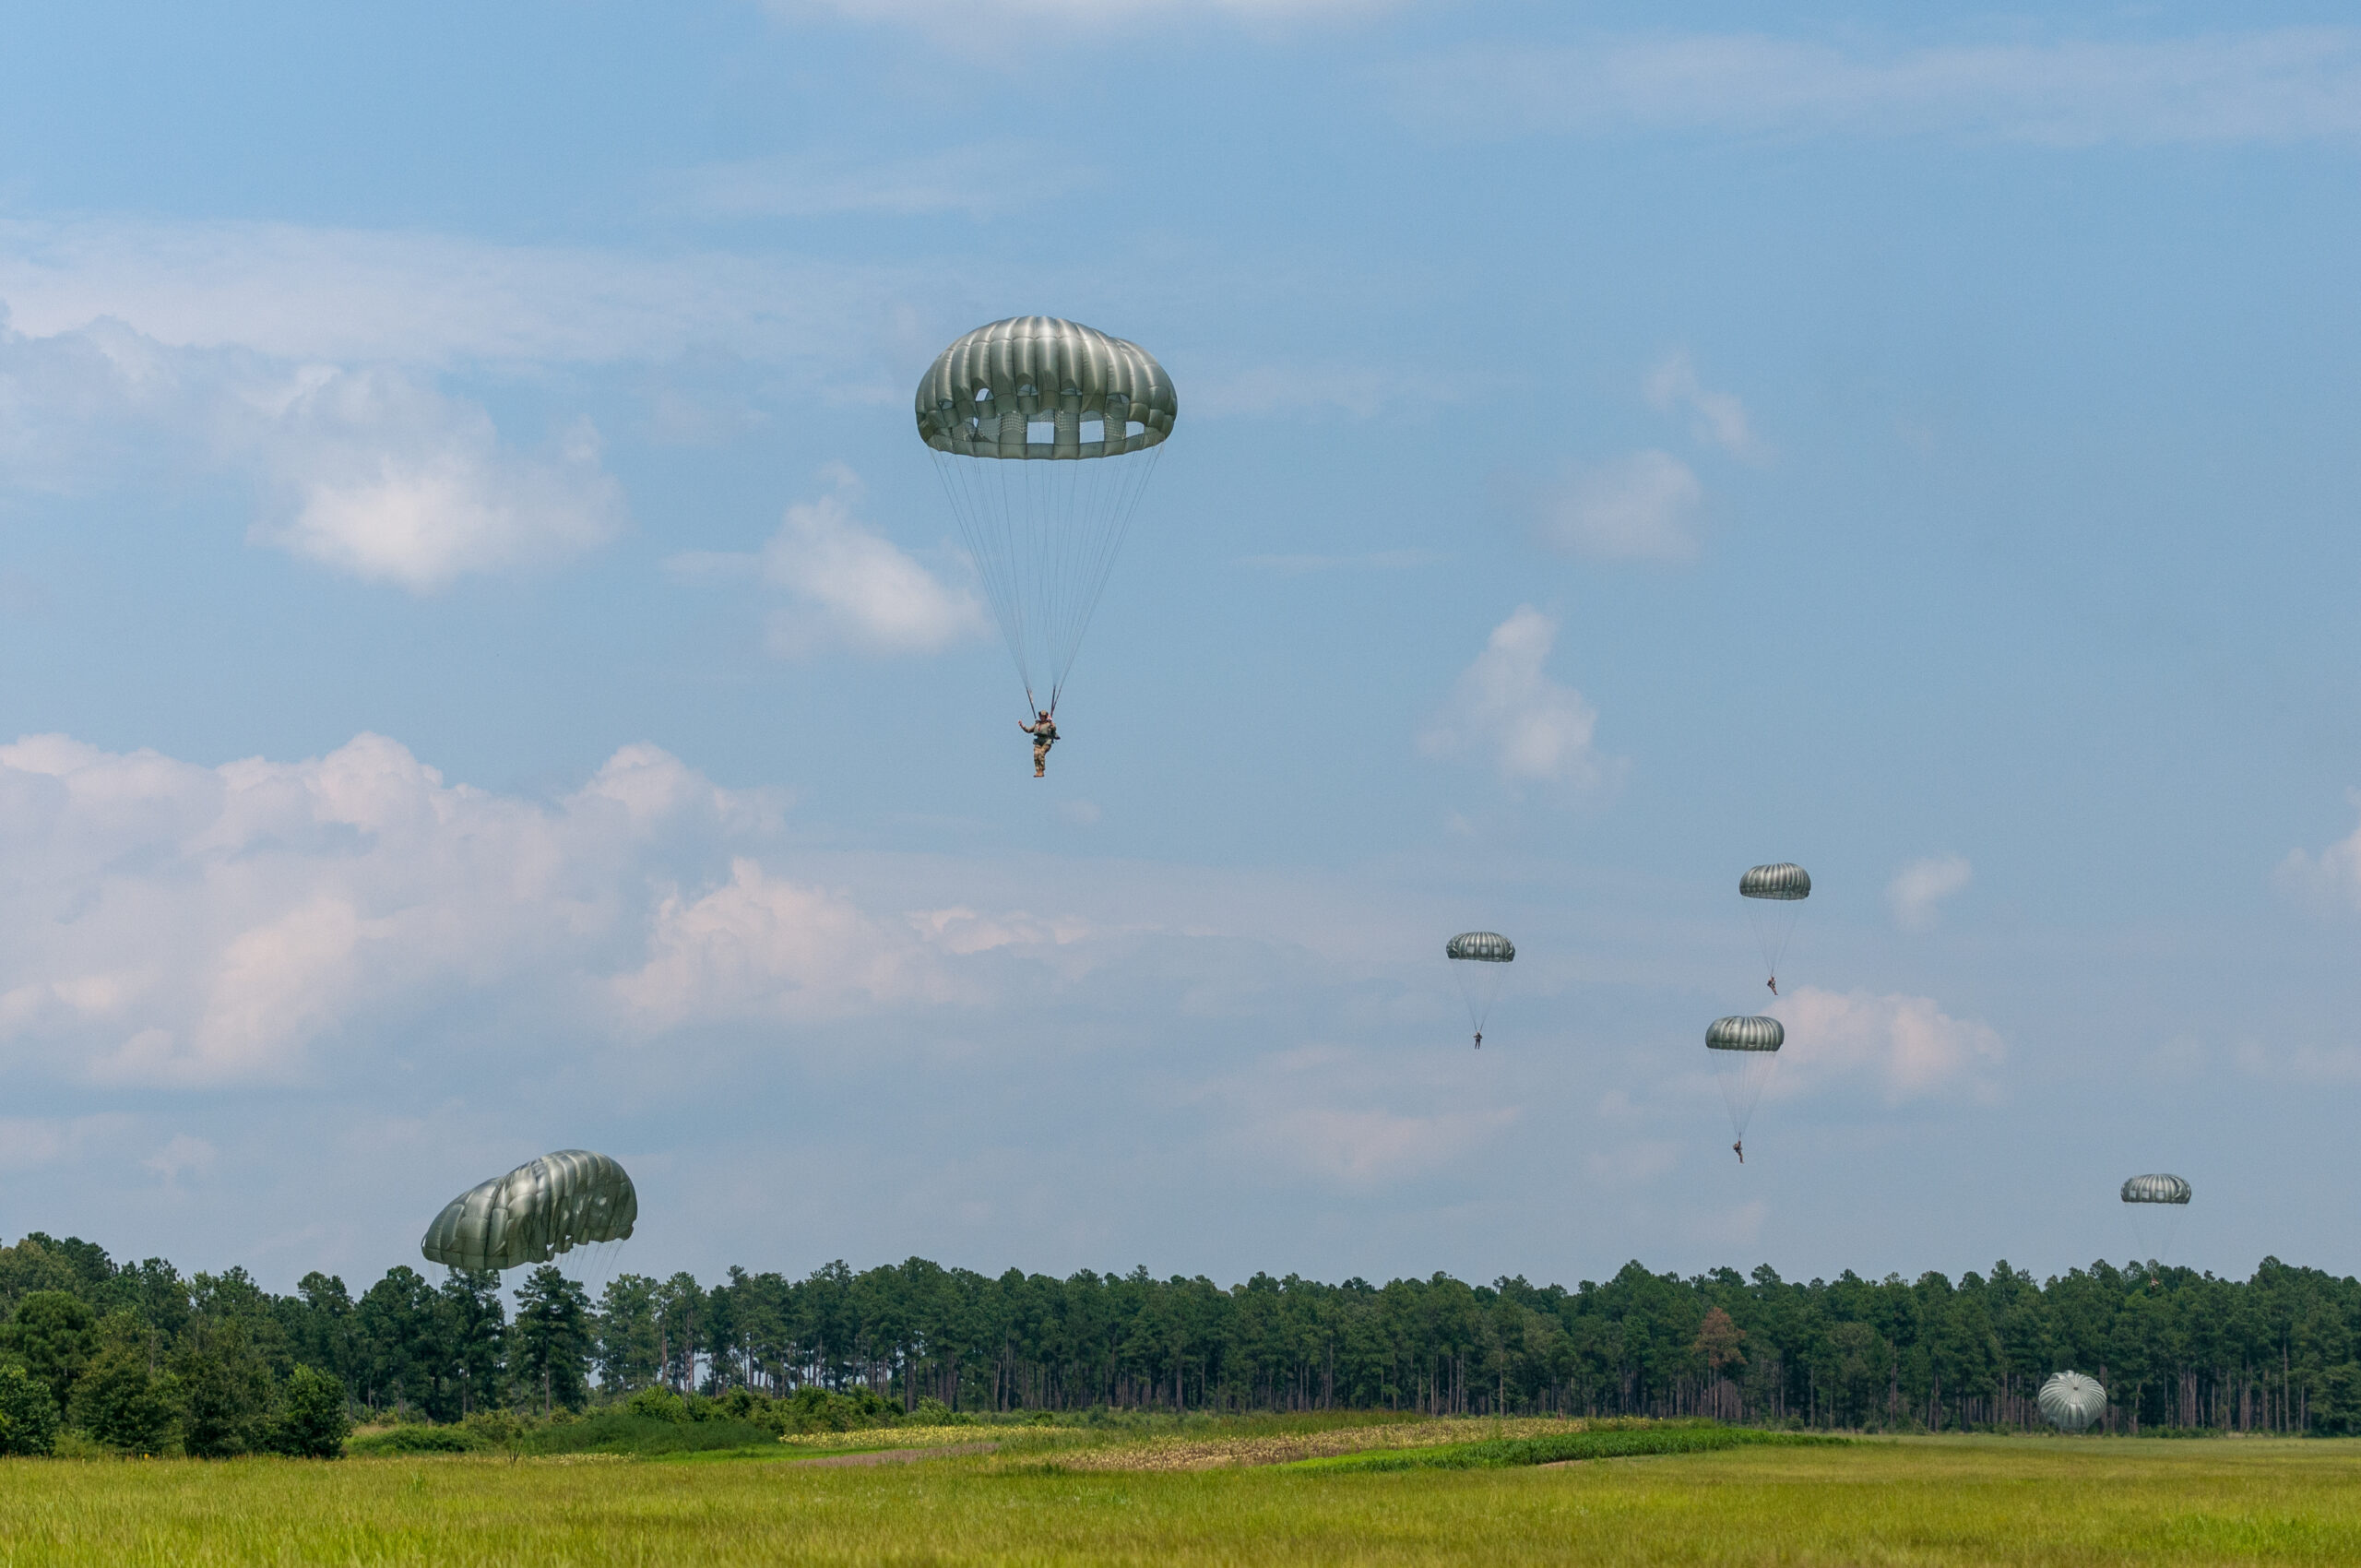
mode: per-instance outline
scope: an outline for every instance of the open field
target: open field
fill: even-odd
[[[1907,1564],[2361,1562],[2361,1442],[2061,1440],[2032,1438],[1870,1439],[1835,1447],[1773,1447],[1509,1469],[1362,1471],[1216,1462],[1214,1467],[1174,1468],[1154,1441],[970,1429],[1001,1447],[880,1466],[815,1466],[805,1458],[410,1457],[334,1462],[0,1462],[0,1562],[78,1564],[430,1563],[440,1565],[968,1562],[1348,1563],[1477,1562]],[[1096,1467],[1132,1458],[1147,1468],[1074,1468],[1084,1458]]]

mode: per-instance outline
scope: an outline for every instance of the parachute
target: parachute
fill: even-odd
[[[2061,1431],[2081,1432],[2099,1420],[2108,1404],[2106,1389],[2095,1380],[2076,1372],[2065,1371],[2049,1377],[2039,1388],[2036,1398],[2040,1415]]]
[[[1177,413],[1176,391],[1160,364],[1139,346],[1059,317],[1024,316],[991,323],[952,342],[928,370],[916,393],[916,421],[1027,694],[1028,710],[1054,713],[1071,665]]]
[[[1784,1026],[1774,1016],[1723,1016],[1708,1026],[1705,1040],[1708,1051],[1714,1052],[1726,1104],[1729,1111],[1734,1137],[1741,1141],[1785,1040]]]
[[[2192,1184],[2176,1174],[2153,1173],[2130,1177],[2123,1182],[2119,1194],[2132,1227],[2137,1247],[2142,1257],[2134,1261],[2159,1265],[2168,1255],[2186,1209],[2193,1195]]]
[[[430,1226],[421,1244],[425,1259],[457,1269],[500,1270],[549,1260],[581,1245],[625,1241],[632,1235],[637,1214],[635,1189],[623,1167],[607,1156],[579,1149],[553,1152],[469,1190],[447,1205]]]
[[[1509,938],[1495,932],[1479,931],[1459,933],[1447,941],[1444,954],[1452,963],[1479,1049],[1485,1020],[1497,997],[1508,966],[1515,958],[1515,946]]]
[[[1749,900],[1749,914],[1762,949],[1766,973],[1775,995],[1776,972],[1793,932],[1800,903],[1810,896],[1811,879],[1804,868],[1789,861],[1756,865],[1741,874],[1739,895]]]

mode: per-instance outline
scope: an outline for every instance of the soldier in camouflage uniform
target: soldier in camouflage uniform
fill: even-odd
[[[1039,710],[1036,723],[1019,726],[1021,730],[1034,737],[1033,756],[1036,778],[1045,777],[1046,758],[1051,747],[1059,737],[1051,714],[1046,710]]]

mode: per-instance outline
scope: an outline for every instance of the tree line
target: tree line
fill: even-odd
[[[2070,1368],[2095,1375],[2110,1392],[2106,1431],[2361,1433],[2361,1282],[2268,1259],[2244,1282],[2182,1268],[2096,1265],[2043,1280],[1999,1262],[1987,1274],[1787,1282],[1767,1266],[1682,1277],[1629,1264],[1608,1281],[1536,1287],[1518,1277],[1476,1286],[1448,1277],[1333,1284],[1262,1274],[1226,1289],[1203,1277],[988,1275],[917,1260],[855,1272],[838,1261],[799,1279],[732,1267],[719,1282],[619,1274],[594,1296],[556,1265],[531,1269],[506,1292],[496,1274],[453,1271],[438,1281],[399,1265],[355,1297],[341,1278],[312,1272],[287,1296],[264,1290],[241,1268],[184,1277],[161,1258],[117,1265],[95,1243],[34,1233],[0,1253],[0,1423],[39,1392],[57,1420],[126,1450],[192,1431],[191,1453],[282,1447],[290,1406],[332,1386],[350,1416],[455,1421],[474,1411],[575,1409],[657,1387],[684,1395],[852,1393],[954,1412],[1121,1408],[1232,1412],[1352,1407],[1440,1413],[1703,1416],[1759,1424],[1857,1430],[2011,1429],[2036,1425],[2034,1394],[2051,1372]]]

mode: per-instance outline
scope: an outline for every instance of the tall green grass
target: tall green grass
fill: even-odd
[[[1617,1457],[1699,1454],[1745,1446],[1811,1446],[1845,1443],[1846,1439],[1807,1433],[1710,1425],[1667,1425],[1645,1428],[1581,1431],[1526,1438],[1487,1440],[1296,1461],[1292,1468],[1347,1470],[1473,1469],[1511,1467]]]
[[[590,1455],[201,1463],[0,1460],[0,1566],[213,1568],[331,1563],[445,1568],[736,1568],[742,1564],[1251,1564],[1688,1565],[1954,1565],[2343,1564],[2361,1562],[2361,1442],[2088,1443],[1945,1438],[1800,1447],[1751,1444],[1643,1465],[1313,1473],[1285,1467],[1146,1473],[1026,1473],[983,1455],[869,1468],[765,1463],[678,1465]]]

